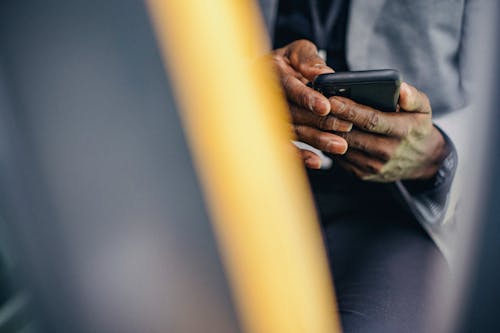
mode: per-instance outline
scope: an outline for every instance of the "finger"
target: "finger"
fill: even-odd
[[[318,54],[317,47],[311,42],[307,40],[299,40],[290,45],[288,56],[292,67],[299,72],[311,82],[318,75],[326,73],[332,73],[335,71],[326,65],[325,61]]]
[[[352,123],[340,119],[336,117],[331,115],[321,116],[314,114],[307,110],[299,106],[291,104],[290,107],[290,111],[292,118],[294,124],[299,124],[306,125],[311,127],[315,127],[322,130],[328,131],[349,132],[352,128]]]
[[[298,68],[292,66],[299,67],[299,63],[303,57],[299,54],[313,54],[316,50],[315,45],[308,41],[300,40],[280,49],[274,51],[273,60],[276,68],[279,74],[281,85],[284,89],[288,99],[293,102],[306,108],[319,115],[325,115],[329,113],[330,109],[330,104],[327,99],[320,93],[311,88],[307,87],[306,84],[311,78],[308,79],[301,74]],[[316,64],[316,68],[321,68],[322,64]],[[294,59],[294,65],[290,58]],[[319,74],[321,70],[316,74]],[[321,60],[323,64],[325,63]]]
[[[327,98],[320,93],[308,87],[298,78],[291,75],[286,75],[280,78],[282,86],[284,89],[287,96],[290,101],[307,109],[318,115],[327,115],[330,111],[330,103]]]
[[[311,151],[303,149],[299,149],[301,157],[304,162],[305,166],[312,169],[320,169],[321,167],[321,158],[317,155]]]
[[[369,132],[387,135],[391,136],[404,137],[407,135],[409,128],[409,119],[401,113],[391,112],[382,112],[367,106],[356,103],[353,101],[344,97],[334,96],[329,99],[331,106],[331,114],[345,120],[352,122],[356,127]]]
[[[328,153],[335,154],[344,154],[346,151],[348,146],[346,141],[341,137],[337,135],[319,130],[312,127],[307,126],[303,125],[294,125],[295,132],[299,140],[304,142],[310,145],[315,148]]]
[[[377,174],[381,173],[383,168],[385,164],[384,162],[370,156],[358,150],[350,148],[342,158],[346,160],[367,174]]]
[[[401,111],[411,112],[426,113],[431,113],[431,108],[429,100],[426,94],[422,93],[414,87],[408,84],[403,82],[400,87],[399,104]]]
[[[365,152],[365,153],[382,161],[389,161],[400,144],[400,140],[396,138],[377,135],[378,134],[369,133],[354,129],[349,133],[338,134],[346,140],[350,149],[353,148]]]
[[[337,159],[336,162],[337,164],[350,173],[361,179],[363,179],[369,176],[369,174],[357,166],[348,161],[344,159]]]

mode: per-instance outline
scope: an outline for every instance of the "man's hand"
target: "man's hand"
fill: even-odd
[[[292,127],[298,139],[322,151],[332,154],[344,154],[347,149],[347,143],[345,139],[338,135],[329,132],[329,131],[348,132],[352,129],[352,123],[338,118],[330,114],[331,106],[329,100],[320,93],[306,86],[307,82],[311,81],[319,74],[334,72],[318,55],[316,45],[306,40],[298,40],[273,52],[273,58],[274,66],[278,73],[280,81],[288,100],[289,108],[292,118]],[[301,150],[302,157],[306,166],[310,168],[321,168],[321,162],[320,157],[309,151]]]
[[[410,85],[403,83],[400,89],[399,112],[382,112],[341,97],[330,97],[331,107],[331,113],[337,117],[353,123],[355,127],[350,133],[340,134],[348,141],[349,149],[345,155],[336,159],[340,165],[360,178],[367,180],[381,182],[389,182],[407,179],[429,179],[436,173],[447,153],[445,141],[441,134],[433,125],[431,117],[431,107],[427,96]]]

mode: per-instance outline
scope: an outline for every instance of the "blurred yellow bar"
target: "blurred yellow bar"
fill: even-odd
[[[324,333],[341,332],[329,271],[311,195],[309,191],[304,171],[290,141],[286,107],[268,62],[254,61],[267,52],[265,33],[255,2],[248,0],[201,1],[197,0],[147,0],[148,6],[152,16],[167,70],[174,83],[184,125],[209,208],[244,330],[253,333]]]

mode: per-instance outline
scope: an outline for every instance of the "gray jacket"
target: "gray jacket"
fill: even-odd
[[[455,0],[351,0],[347,28],[346,48],[347,62],[351,70],[394,68],[401,72],[404,80],[426,93],[431,101],[434,121],[455,145],[460,161],[467,152],[466,140],[463,136],[469,107],[469,79],[468,58],[471,51],[471,36],[467,35],[474,7],[477,1]],[[424,195],[412,196],[400,181],[396,184],[403,198],[410,209],[446,254],[448,234],[454,229],[453,217],[459,195],[461,181],[460,162],[452,187],[446,187],[445,199],[441,205],[435,205]],[[271,36],[272,36],[279,0],[259,0]]]

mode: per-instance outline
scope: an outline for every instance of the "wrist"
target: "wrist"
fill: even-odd
[[[416,179],[423,180],[431,180],[435,177],[442,165],[447,156],[450,154],[451,148],[442,134],[440,130],[433,126],[432,135],[431,133],[427,146],[431,148],[428,152],[429,157],[425,166],[422,171],[421,175]]]

